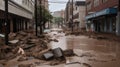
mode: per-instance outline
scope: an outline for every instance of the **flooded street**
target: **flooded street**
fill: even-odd
[[[17,61],[20,56],[19,56],[16,58],[12,60],[6,61],[0,61],[0,63],[4,64],[4,66],[0,65],[0,67],[18,67],[18,65],[23,64],[32,64],[36,66],[34,67],[111,67],[115,66],[113,67],[118,67],[120,66],[119,61],[119,43],[106,40],[100,40],[92,38],[87,37],[89,36],[79,35],[80,36],[71,35],[65,36],[65,33],[62,32],[62,29],[58,30],[59,29],[55,29],[53,30],[46,35],[49,35],[51,39],[55,40],[57,41],[51,41],[48,45],[51,49],[60,48],[63,50],[72,49],[74,51],[75,55],[76,56],[66,57],[64,58],[66,59],[65,63],[63,63],[56,65],[54,65],[52,66],[48,64],[52,62],[50,61],[45,61],[36,59],[32,57],[29,57],[29,60],[23,61],[22,62],[18,61]],[[55,62],[57,61],[52,61]]]
[[[74,67],[72,66],[77,67],[114,67],[112,66],[116,67],[119,67],[119,61],[116,60],[118,60],[117,57],[117,50],[119,43],[109,41],[105,40],[99,40],[87,37],[87,36],[80,35],[80,36],[71,35],[65,36],[65,34],[63,33],[56,33],[58,34],[53,33],[51,37],[53,37],[53,39],[56,38],[54,39],[58,39],[59,42],[52,42],[48,45],[50,45],[52,49],[60,47],[61,48],[64,50],[69,49],[73,49],[75,54],[77,55],[73,57],[66,57],[66,64],[59,65],[57,66],[52,66],[55,67]],[[50,67],[48,66],[43,66],[45,67]],[[42,67],[42,66],[38,66],[41,67]],[[117,63],[118,61],[118,65]]]

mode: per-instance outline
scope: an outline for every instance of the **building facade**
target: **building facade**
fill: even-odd
[[[73,18],[75,19],[73,19],[75,26],[76,27],[81,29],[85,28],[85,10],[86,12],[85,7],[85,1],[76,1],[75,0],[74,5],[73,9],[74,7],[73,12]]]
[[[85,16],[86,8],[85,10],[86,6],[85,8],[86,4],[85,6],[85,1],[73,0],[73,5],[72,6],[72,1],[70,0],[69,0],[66,6],[65,11],[65,21],[68,26],[71,27],[72,20],[71,22],[72,18],[72,11],[73,13],[73,21],[74,25],[73,23],[74,27],[75,28],[85,28]],[[73,7],[73,8],[72,9],[72,7]]]
[[[45,9],[49,10],[49,7],[48,0],[38,0],[37,5],[41,5],[45,7]]]
[[[116,33],[117,30],[120,29],[120,28],[117,28],[117,20],[118,8],[119,0],[86,0],[86,16],[87,24],[86,22],[87,26],[86,25],[87,29],[88,30],[98,32],[115,33]]]
[[[30,28],[29,27],[29,25],[33,18],[34,8],[34,4],[32,0],[9,0],[8,4],[8,8],[9,16],[8,15],[9,24],[8,22],[9,28],[9,32],[16,32]],[[5,4],[4,0],[0,0],[0,33],[4,33],[5,31],[5,11],[4,13],[5,9]]]

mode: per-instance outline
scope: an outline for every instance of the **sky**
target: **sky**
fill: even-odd
[[[49,10],[50,10],[50,12],[58,11],[63,9],[64,10],[66,6],[67,1],[68,2],[68,0],[48,0],[49,1]],[[76,1],[85,1],[85,0],[76,0]],[[53,3],[53,2],[57,2],[57,3]],[[58,2],[60,2],[59,4]],[[75,0],[74,0],[75,1]]]
[[[69,1],[67,0],[48,0],[49,2],[49,8],[50,12],[58,11],[64,9],[65,9],[66,5],[66,3]],[[54,3],[53,4],[53,2],[54,2]],[[57,2],[57,3],[56,4],[56,2]],[[59,2],[59,3],[58,4],[58,2]]]

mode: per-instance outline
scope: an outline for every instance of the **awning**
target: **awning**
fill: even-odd
[[[115,8],[108,8],[106,9],[105,9],[101,11],[91,14],[87,16],[86,15],[86,20],[97,17],[105,15],[113,14],[117,14],[117,9]]]

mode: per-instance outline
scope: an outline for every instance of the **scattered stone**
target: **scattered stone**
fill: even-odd
[[[97,39],[99,40],[108,39],[106,37],[102,36],[97,36]]]
[[[4,38],[5,36],[6,35],[0,34],[0,37]]]
[[[14,44],[18,43],[20,41],[18,40],[11,40],[13,41],[9,41],[9,43]]]
[[[58,62],[51,62],[50,65],[53,66],[57,65],[61,62],[56,61]]]
[[[40,65],[42,63],[38,62],[35,62],[36,65]]]
[[[81,63],[85,66],[88,67],[93,67],[91,65],[86,63]]]
[[[54,56],[57,58],[63,57],[63,52],[61,48],[55,48],[57,49],[53,49]]]
[[[22,64],[18,65],[18,67],[35,67],[35,65],[31,64]]]
[[[25,54],[24,50],[20,47],[19,46],[18,53],[19,54],[25,55],[23,54]]]
[[[26,36],[28,34],[22,31],[21,31],[17,33],[21,35],[23,36]]]
[[[54,57],[54,56],[52,52],[48,52],[44,54],[43,55],[46,60],[48,60]]]
[[[22,48],[25,50],[29,49],[36,46],[37,45],[32,44],[30,45],[26,45]]]
[[[71,63],[66,63],[66,65],[75,64],[82,64],[79,62],[69,62]]]
[[[70,49],[66,50],[62,53],[64,53],[64,56],[74,56],[75,55],[73,49]]]
[[[24,61],[28,60],[27,57],[21,57],[17,60],[20,61]]]

